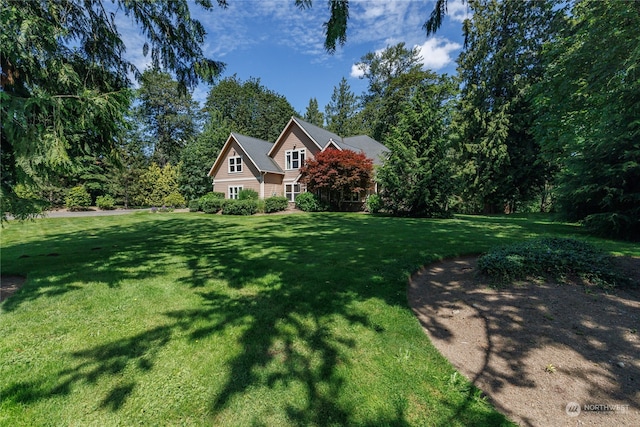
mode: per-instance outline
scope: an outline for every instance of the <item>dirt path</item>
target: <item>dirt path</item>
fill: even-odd
[[[575,425],[622,426],[640,426],[640,290],[618,290],[610,294],[576,284],[559,286],[549,283],[524,282],[505,290],[491,289],[476,279],[475,268],[476,258],[460,258],[436,263],[413,276],[408,287],[408,301],[434,345],[455,367],[487,395],[496,408],[522,426],[571,426]],[[626,273],[640,279],[640,258],[625,258]]]

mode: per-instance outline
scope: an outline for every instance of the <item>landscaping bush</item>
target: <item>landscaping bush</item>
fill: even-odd
[[[67,209],[72,211],[85,210],[91,205],[91,197],[87,191],[84,186],[81,185],[71,188],[65,198],[65,202]]]
[[[96,205],[99,209],[104,210],[110,210],[115,209],[115,200],[112,196],[108,195],[103,195],[105,196],[98,196],[96,199]]]
[[[376,194],[372,194],[367,197],[366,203],[367,209],[367,210],[372,213],[379,213],[382,207],[382,202],[380,197]]]
[[[251,189],[244,189],[239,191],[238,196],[238,200],[257,200],[259,199],[259,195],[255,190]]]
[[[295,202],[295,206],[299,209],[308,212],[315,212],[323,210],[321,204],[318,199],[314,194],[309,192],[304,192],[306,193],[299,194],[296,198]]]
[[[182,207],[186,205],[186,201],[182,195],[176,192],[173,192],[168,195],[164,197],[164,206],[170,206],[168,207],[178,208]]]
[[[222,208],[222,215],[252,215],[256,213],[258,209],[258,205],[257,200],[226,200]]]
[[[219,212],[222,208],[226,201],[225,199],[215,196],[207,195],[200,198],[200,207],[203,212],[209,214],[214,214]]]
[[[268,198],[264,200],[264,212],[267,213],[277,212],[286,210],[288,207],[288,198],[281,196],[274,196]]]
[[[188,207],[190,212],[197,212],[201,210],[200,203],[200,201],[198,200],[191,200],[190,202],[189,200]]]
[[[495,249],[478,259],[478,268],[480,272],[492,278],[498,284],[505,284],[510,281],[536,277],[554,280],[562,283],[573,278],[578,278],[588,283],[606,287],[612,287],[623,283],[623,276],[617,272],[610,256],[585,242],[573,239],[559,238],[541,238]]]

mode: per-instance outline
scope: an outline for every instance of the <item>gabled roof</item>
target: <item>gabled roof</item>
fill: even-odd
[[[282,170],[272,158],[267,155],[273,145],[273,143],[256,138],[250,137],[236,133],[231,133],[208,174],[210,176],[223,160],[226,155],[227,149],[234,139],[244,152],[248,158],[260,172],[284,174]]]
[[[310,137],[317,144],[319,148],[325,147],[329,141],[333,141],[338,145],[342,139],[340,136],[323,128],[317,126],[307,122],[301,119],[296,117],[292,117],[292,120],[298,123],[298,124]]]
[[[365,155],[373,160],[374,164],[381,164],[384,159],[385,153],[389,152],[389,149],[385,146],[367,135],[357,135],[359,136],[348,137],[343,139],[340,145],[342,149],[349,149],[357,152],[362,151]]]

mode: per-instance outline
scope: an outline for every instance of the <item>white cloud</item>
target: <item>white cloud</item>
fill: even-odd
[[[355,78],[362,78],[364,75],[364,70],[359,67],[355,64],[354,63],[351,67],[350,77]]]
[[[452,63],[454,60],[451,55],[453,52],[462,48],[461,44],[437,37],[431,37],[425,41],[422,45],[415,45],[418,47],[424,67],[435,70],[441,69]]]
[[[448,2],[447,9],[447,14],[452,21],[462,22],[466,19],[471,18],[471,12],[468,3],[461,0],[453,0]]]

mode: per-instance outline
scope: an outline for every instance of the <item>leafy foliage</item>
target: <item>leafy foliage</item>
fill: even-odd
[[[183,208],[186,204],[186,200],[181,194],[175,191],[164,197],[163,202],[163,206],[167,206],[175,208]]]
[[[238,196],[238,200],[257,200],[259,199],[259,195],[256,190],[250,189],[243,189],[239,191]]]
[[[315,98],[311,98],[304,114],[303,119],[304,120],[312,124],[320,127],[324,127],[324,116],[322,112],[320,112],[317,99]]]
[[[277,212],[286,210],[288,207],[288,199],[283,196],[275,196],[264,199],[264,213],[270,213]]]
[[[404,216],[449,217],[448,202],[454,189],[452,165],[447,150],[447,142],[445,138],[446,104],[451,88],[442,83],[418,87],[409,102],[404,103],[397,125],[393,126],[386,144],[390,150],[388,157],[377,173],[377,179],[381,187],[380,193],[382,208],[395,215]]]
[[[383,206],[381,197],[377,194],[372,194],[367,197],[366,204],[367,210],[372,213],[379,213],[382,209]]]
[[[475,16],[465,28],[466,45],[458,60],[462,91],[457,113],[454,118],[458,160],[463,187],[461,194],[468,206],[468,211],[490,213],[515,212],[519,204],[528,202],[541,193],[551,173],[547,163],[542,161],[538,142],[533,137],[533,114],[529,93],[532,85],[540,80],[543,70],[543,44],[553,38],[562,14],[562,10],[555,10],[551,1],[502,1],[489,0],[470,3]]]
[[[317,154],[314,159],[308,159],[300,171],[301,176],[300,182],[307,184],[308,190],[312,192],[325,192],[330,203],[340,208],[345,200],[348,200],[353,193],[359,194],[368,190],[372,186],[373,168],[373,161],[363,153],[357,153],[351,150],[328,149]]]
[[[65,199],[66,208],[73,211],[78,210],[84,210],[91,205],[91,197],[84,186],[80,185],[70,189]]]
[[[316,195],[310,192],[306,192],[298,195],[295,200],[295,204],[296,208],[306,212],[311,212],[324,211],[323,206],[318,199]]]
[[[260,83],[260,79],[250,78],[244,82],[235,75],[220,81],[210,89],[205,105],[206,111],[217,121],[225,121],[232,131],[268,141],[275,141],[291,117],[296,114],[294,109],[285,97],[267,88]]]
[[[343,76],[338,86],[334,88],[329,104],[325,108],[325,118],[328,130],[342,136],[351,136],[361,133],[361,120],[359,114],[359,102],[357,96],[351,91],[351,87]]]
[[[199,200],[200,209],[204,212],[210,214],[214,214],[219,212],[222,208],[225,202],[224,195],[223,193],[214,193],[213,192],[202,196]],[[222,194],[222,196],[219,195]]]
[[[179,84],[167,73],[156,70],[146,70],[141,77],[141,85],[137,92],[137,100],[139,104],[135,109],[135,113],[140,123],[144,125],[143,133],[145,144],[152,154],[151,159],[163,167],[166,163],[177,164],[180,159],[180,154],[189,141],[194,140],[198,121],[198,103],[192,100],[191,93],[182,90]]]
[[[239,215],[248,216],[257,213],[258,209],[258,201],[254,199],[237,200],[233,199],[226,199],[222,207],[222,215]]]
[[[571,14],[575,19],[566,28],[557,42],[549,46],[547,57],[549,61],[544,80],[538,85],[535,91],[539,117],[535,133],[542,143],[546,157],[551,160],[558,159],[562,162],[556,189],[558,210],[569,220],[582,221],[592,231],[598,234],[640,241],[640,102],[640,49],[640,32],[640,2],[613,2],[585,1],[576,2]]]
[[[611,287],[625,282],[612,263],[610,255],[585,242],[573,239],[559,238],[539,238],[508,246],[495,249],[483,256],[478,261],[479,271],[495,280],[498,284],[502,284],[531,277],[541,277],[563,282],[572,277],[576,277],[597,285]]]
[[[111,210],[115,208],[115,200],[112,196],[108,195],[104,195],[102,196],[98,196],[96,199],[96,205],[99,209],[104,210]]]
[[[10,207],[14,211],[22,205],[13,189],[19,182],[44,187],[52,175],[68,172],[76,157],[87,154],[95,156],[111,154],[124,121],[124,113],[131,102],[129,74],[139,75],[134,65],[125,59],[125,47],[116,26],[113,14],[104,8],[101,0],[47,0],[34,2],[17,2],[3,1],[0,13],[3,30],[0,34],[0,89],[0,115],[8,120],[2,119],[0,188],[3,209]],[[201,48],[205,33],[204,27],[190,16],[188,0],[165,2],[137,2],[117,0],[117,5],[138,24],[146,39],[143,51],[150,54],[152,65],[174,71],[181,86],[195,85],[201,78],[210,81],[222,70],[224,64],[205,58]],[[200,5],[209,11],[213,8],[211,1],[200,1]]]
[[[168,164],[161,168],[154,162],[149,167],[140,177],[140,184],[139,191],[133,198],[135,204],[139,206],[162,206],[166,204],[165,199],[173,194],[179,195],[177,178],[179,172],[179,168]],[[179,199],[174,195],[172,201],[181,201],[180,206],[186,203],[183,197]]]

